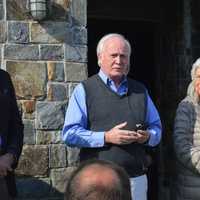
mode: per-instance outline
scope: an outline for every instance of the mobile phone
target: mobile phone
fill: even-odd
[[[136,124],[135,132],[136,131],[141,130],[145,130],[145,126],[142,124]]]

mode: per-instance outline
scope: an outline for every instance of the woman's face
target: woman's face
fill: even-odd
[[[198,68],[195,73],[195,90],[196,94],[200,97],[200,68]]]

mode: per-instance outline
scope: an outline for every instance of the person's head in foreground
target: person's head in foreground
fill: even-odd
[[[111,162],[102,160],[89,160],[80,164],[78,168],[73,172],[67,185],[64,197],[65,200],[131,200],[130,184],[128,175],[126,173],[122,168],[115,164]]]

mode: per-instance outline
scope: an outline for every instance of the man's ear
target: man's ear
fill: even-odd
[[[97,54],[98,64],[100,68],[101,66],[101,54]]]

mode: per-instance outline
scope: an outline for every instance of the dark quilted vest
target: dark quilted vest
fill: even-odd
[[[145,120],[146,112],[146,96],[145,87],[141,84],[134,80],[128,78],[128,92],[125,96],[120,96],[111,90],[101,79],[98,75],[95,75],[83,82],[83,85],[86,93],[86,97],[88,120],[88,129],[95,131],[107,131],[117,125],[126,121],[128,122],[126,129],[131,130],[135,130],[137,124],[144,124]],[[145,173],[146,167],[146,155],[144,145],[136,143],[134,143],[127,145],[116,145],[108,144],[101,148],[82,148],[80,154],[80,159],[83,160],[95,158],[113,161],[123,167],[131,177],[139,176]]]

